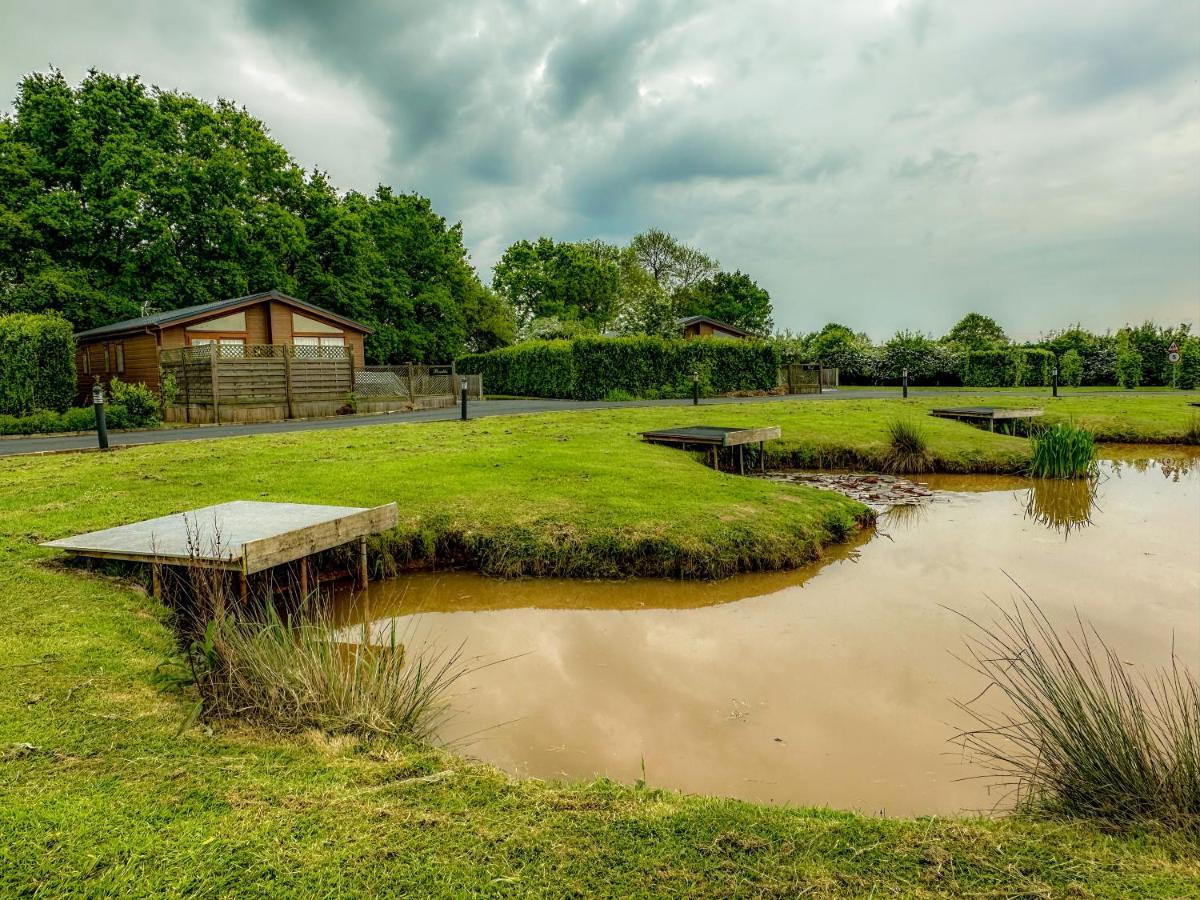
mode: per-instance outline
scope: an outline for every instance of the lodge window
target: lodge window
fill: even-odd
[[[106,343],[103,345],[104,363],[104,370],[106,374],[111,371],[110,354],[110,345]]]
[[[82,374],[91,374],[91,357],[90,348],[86,347],[82,349],[81,357],[81,364]]]
[[[338,357],[342,354],[335,349],[330,349],[327,355],[324,348],[340,348],[345,347],[345,340],[344,335],[338,334],[336,335],[293,335],[293,345],[297,347],[313,347],[318,348],[316,356],[325,356]]]
[[[114,344],[115,370],[118,374],[124,374],[125,370],[125,363],[123,342]]]
[[[217,345],[220,358],[241,358],[245,356],[245,339],[240,337],[198,337],[189,335],[189,346],[206,346],[212,344]]]

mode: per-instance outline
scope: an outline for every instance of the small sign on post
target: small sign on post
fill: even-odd
[[[447,376],[453,374],[453,367],[450,365],[431,365],[429,368],[429,376]]]
[[[1179,363],[1181,358],[1180,349],[1177,344],[1173,343],[1168,349],[1168,359],[1170,363],[1175,364]]]

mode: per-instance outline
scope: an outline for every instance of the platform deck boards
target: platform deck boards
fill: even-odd
[[[727,447],[776,439],[781,436],[780,426],[772,426],[748,429],[713,426],[685,426],[644,432],[640,433],[644,441],[656,443],[687,444],[698,444],[721,447]]]
[[[999,420],[1036,418],[1042,416],[1044,412],[1042,408],[1008,408],[980,406],[966,407],[940,408],[931,410],[931,414],[938,417],[955,418],[970,418],[995,421]]]
[[[398,518],[396,503],[373,508],[251,501],[238,500],[42,543],[80,556],[166,564],[195,563],[249,574],[320,552],[396,526]]]

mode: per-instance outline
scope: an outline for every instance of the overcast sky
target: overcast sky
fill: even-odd
[[[1200,316],[1200,2],[1050,2],[590,2],[475,0],[447,4],[401,0],[209,0],[203,2],[0,0],[0,77],[6,109],[22,73],[54,64],[76,81],[92,66],[210,99],[226,96],[250,108],[303,166],[325,168],[340,187],[369,191],[379,182],[426,194],[447,218],[460,221],[483,277],[507,244],[522,237],[626,239],[645,227],[660,226],[757,279],[773,295],[776,326],[807,331],[833,319],[882,338],[903,327],[941,333],[968,310],[991,313],[1017,338],[1076,321],[1099,329],[1148,318],[1196,323]]]

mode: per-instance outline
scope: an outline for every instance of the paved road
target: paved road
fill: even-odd
[[[275,422],[164,428],[156,430],[110,433],[110,447],[253,435],[340,429],[356,427],[450,420],[458,418],[460,410],[456,407],[389,414],[294,420]],[[469,414],[471,418],[606,408],[691,405],[691,400],[661,400],[620,402],[523,399],[519,400],[490,400],[470,403]],[[92,449],[96,447],[95,433],[82,434],[0,439],[0,456]],[[725,398],[702,400],[701,405],[736,403],[769,403],[790,400],[829,401],[840,399],[862,399],[897,396],[897,390],[860,390],[780,397]]]

